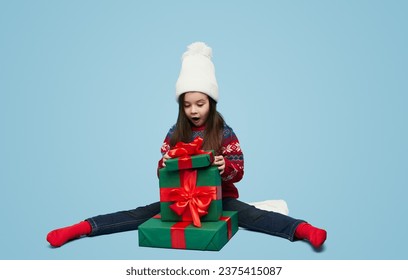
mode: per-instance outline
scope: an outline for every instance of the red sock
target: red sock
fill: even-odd
[[[86,235],[90,233],[92,229],[90,224],[86,221],[81,221],[83,222],[66,227],[54,230],[48,233],[47,237],[47,241],[54,247],[59,247],[63,245],[67,242],[73,239],[75,239],[81,237],[82,235]]]
[[[303,222],[303,223],[299,224],[295,231],[295,237],[299,239],[305,239],[309,241],[313,246],[317,248],[321,246],[325,241],[327,236],[327,232],[325,230],[314,227],[311,225],[307,223]]]

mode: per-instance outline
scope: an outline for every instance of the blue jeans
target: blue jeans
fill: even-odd
[[[233,198],[223,198],[223,210],[228,211],[238,211],[239,226],[246,229],[264,233],[285,238],[291,241],[295,241],[294,234],[296,227],[304,220],[298,220],[282,214],[258,209],[253,206]],[[149,205],[144,206],[131,210],[96,216],[86,220],[91,224],[92,230],[90,236],[94,236],[132,230],[137,230],[139,225],[160,212],[160,203],[156,202]]]

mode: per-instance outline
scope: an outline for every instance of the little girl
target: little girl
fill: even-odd
[[[198,136],[204,139],[202,150],[214,150],[216,154],[213,164],[217,166],[221,175],[222,183],[223,211],[238,211],[239,226],[247,229],[285,238],[291,241],[298,240],[308,240],[316,249],[325,242],[327,234],[325,230],[317,228],[302,220],[297,219],[275,212],[262,210],[238,200],[239,194],[234,184],[242,179],[244,172],[244,163],[243,154],[237,137],[232,129],[225,122],[223,118],[216,108],[218,100],[218,89],[212,57],[212,49],[203,43],[199,42],[189,45],[187,51],[183,54],[180,74],[176,84],[176,96],[179,106],[178,118],[176,123],[169,131],[161,148],[162,157],[158,164],[158,168],[163,168],[169,158],[168,151],[178,142],[190,142]],[[59,247],[71,240],[84,236],[94,236],[138,229],[138,226],[160,212],[160,203],[157,202],[131,210],[96,216],[70,226],[51,231],[47,236],[47,241],[54,247]]]

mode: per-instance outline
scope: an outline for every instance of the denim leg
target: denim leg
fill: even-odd
[[[239,226],[246,229],[261,232],[280,237],[285,238],[291,241],[295,241],[294,234],[296,227],[304,220],[300,220],[275,212],[262,210],[233,198],[223,198],[223,210],[228,211],[238,211]]]
[[[101,215],[86,219],[90,223],[92,228],[92,232],[88,236],[94,236],[114,233],[133,230],[137,230],[139,225],[141,224],[160,212],[160,202],[156,202],[149,205],[139,207],[135,209],[102,215]]]

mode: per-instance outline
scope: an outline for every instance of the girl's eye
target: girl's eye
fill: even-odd
[[[190,104],[184,104],[184,108],[186,108],[190,107]]]

